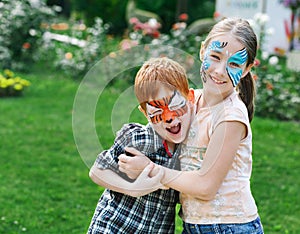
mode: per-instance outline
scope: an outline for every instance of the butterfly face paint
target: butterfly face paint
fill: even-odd
[[[246,63],[248,57],[247,53],[246,48],[243,48],[243,49],[237,52],[230,57],[229,57],[226,68],[228,74],[232,82],[234,87],[238,84],[242,76],[243,70],[243,69],[239,67]]]
[[[204,55],[203,66],[204,70],[207,70],[210,66],[212,64],[212,60],[210,58],[211,51],[213,51],[221,53],[222,49],[229,43],[225,42],[221,43],[220,41],[213,41],[208,47]]]
[[[228,75],[231,80],[234,87],[238,84],[241,78],[243,73],[243,69],[242,67],[247,61],[248,57],[247,53],[246,48],[244,48],[238,51],[232,55],[232,54],[227,51],[224,51],[225,47],[227,47],[228,43],[229,42],[212,41],[212,42],[208,47],[205,52],[204,57],[202,69],[203,69],[203,73],[210,68],[213,64],[217,64],[218,62],[222,62],[223,59],[226,59],[226,71]]]
[[[183,116],[187,111],[187,101],[179,92],[175,91],[171,97],[166,97],[162,99],[158,100],[151,101],[146,104],[147,109],[147,113],[150,119],[153,124],[156,124],[162,121],[166,123],[170,123],[177,117]]]

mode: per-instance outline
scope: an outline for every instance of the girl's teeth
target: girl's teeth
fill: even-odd
[[[224,83],[225,82],[217,80],[213,78],[212,79],[215,83],[220,84]]]

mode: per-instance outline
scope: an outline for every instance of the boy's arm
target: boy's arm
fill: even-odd
[[[94,164],[90,170],[89,175],[93,182],[99,185],[120,193],[123,193],[135,197],[142,196],[152,192],[164,186],[160,182],[163,176],[163,171],[160,167],[158,173],[154,176],[150,178],[149,174],[155,165],[151,162],[141,173],[139,177],[132,183],[129,182],[121,177],[110,169],[103,169],[105,170],[100,169]]]

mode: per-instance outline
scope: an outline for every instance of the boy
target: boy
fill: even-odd
[[[150,122],[145,126],[135,123],[125,124],[118,133],[114,143],[111,148],[100,153],[90,171],[90,177],[96,183],[107,188],[100,198],[87,233],[174,233],[175,208],[178,200],[178,193],[171,189],[160,189],[156,191],[157,187],[151,186],[163,176],[161,171],[152,170],[151,163],[141,174],[153,176],[148,181],[148,191],[139,191],[139,182],[147,183],[138,179],[130,183],[126,177],[118,168],[118,157],[125,153],[125,147],[134,147],[149,158],[148,162],[143,162],[142,168],[150,161],[170,168],[179,170],[178,157],[180,149],[179,145],[185,138],[189,130],[193,109],[194,92],[188,88],[188,82],[184,68],[176,62],[167,58],[154,58],[144,63],[138,72],[135,79],[135,94],[140,104],[139,109]],[[137,197],[128,196],[137,194],[144,195]],[[126,161],[122,161],[123,165],[126,168]],[[132,174],[132,178],[137,177]]]

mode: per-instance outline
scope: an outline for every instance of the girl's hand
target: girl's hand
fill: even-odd
[[[134,148],[129,147],[125,147],[125,151],[129,152],[131,154],[135,156],[128,156],[124,154],[122,154],[118,157],[119,161],[118,163],[120,171],[126,173],[128,177],[132,179],[136,179],[144,169],[151,161],[151,160],[139,151]],[[151,174],[152,177],[155,174]],[[156,173],[157,169],[155,169]]]
[[[165,187],[160,182],[160,181],[164,175],[164,171],[162,167],[157,166],[156,167],[154,163],[150,162],[144,169],[140,174],[138,178],[131,185],[130,192],[126,193],[129,195],[135,197],[137,197],[145,195],[157,190],[158,189],[168,189]],[[154,169],[154,166],[158,170],[155,176],[151,177],[149,177],[150,172]]]

